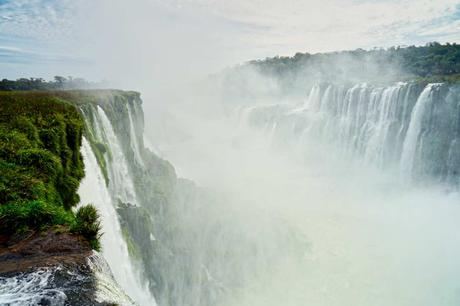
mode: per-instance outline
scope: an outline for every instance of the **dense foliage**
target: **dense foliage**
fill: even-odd
[[[325,74],[330,76],[343,75],[366,74],[367,70],[373,69],[376,73],[389,73],[390,67],[392,75],[402,78],[411,78],[416,77],[434,80],[438,79],[442,81],[456,81],[460,79],[460,45],[456,44],[440,44],[435,42],[430,43],[425,46],[394,47],[387,49],[379,49],[367,50],[359,49],[351,51],[312,54],[306,53],[298,53],[291,57],[280,57],[268,58],[264,60],[252,61],[248,64],[254,66],[265,74],[279,76],[284,76],[310,70],[319,70],[321,74]]]
[[[87,238],[90,242],[93,249],[99,250],[101,248],[99,239],[101,236],[101,228],[100,217],[95,207],[92,204],[79,208],[76,214],[76,221],[73,225],[71,229],[74,232],[82,235]]]
[[[0,91],[11,91],[34,90],[52,90],[75,89],[85,89],[99,87],[103,86],[102,84],[89,82],[81,78],[64,77],[60,76],[55,76],[53,81],[47,81],[41,78],[21,78],[16,80],[12,80],[4,79],[0,81]]]
[[[7,235],[29,230],[40,230],[55,225],[64,225],[88,238],[94,247],[98,247],[98,233],[99,225],[96,211],[89,219],[88,213],[93,207],[88,208],[81,213],[74,214],[71,209],[80,201],[77,192],[80,181],[84,175],[84,166],[80,152],[81,140],[84,127],[84,123],[75,106],[51,93],[41,92],[0,92],[0,234]]]

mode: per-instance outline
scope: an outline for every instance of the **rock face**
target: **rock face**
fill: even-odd
[[[102,256],[93,250],[97,237],[92,240],[79,230],[77,217],[71,207],[90,203],[79,203],[78,187],[84,174],[83,160],[79,149],[84,135],[91,136],[91,131],[86,131],[82,109],[98,103],[107,104],[107,100],[120,99],[121,106],[139,94],[117,91],[59,91],[55,92],[0,92],[0,169],[2,183],[0,187],[0,305],[134,305],[133,300],[120,288],[110,269],[125,271],[130,259],[110,267]],[[103,150],[100,144],[92,142],[93,147]],[[122,243],[122,234],[113,237]],[[12,134],[17,141],[10,141]],[[104,170],[103,163],[99,166]]]
[[[0,247],[0,273],[21,272],[26,271],[31,268],[39,266],[53,266],[57,264],[61,264],[78,265],[84,263],[86,258],[92,254],[91,248],[86,240],[81,237],[65,233],[60,233],[60,229],[51,229],[46,232],[42,233],[31,232],[27,234],[14,236],[9,239],[4,239],[3,243]]]
[[[81,237],[60,232],[56,228],[43,233],[30,233],[21,237],[14,237],[8,240],[4,239],[0,249],[0,305],[118,305],[134,305],[133,301],[122,291],[113,279],[110,269],[103,258],[97,253],[92,251],[87,241]]]
[[[230,231],[233,227],[221,229],[212,216],[217,216],[216,212],[205,213],[213,200],[191,182],[178,178],[172,165],[144,146],[144,117],[140,95],[134,92],[108,91],[63,91],[40,94],[60,101],[73,112],[78,111],[77,118],[82,122],[82,132],[79,136],[85,175],[79,185],[78,195],[80,199],[79,205],[94,204],[102,217],[102,258],[92,252],[88,244],[77,236],[63,233],[54,227],[45,233],[27,235],[3,241],[0,256],[0,305],[101,305],[113,303],[120,305],[129,305],[133,303],[119,288],[117,284],[136,302],[142,305],[155,305],[155,300],[161,305],[214,305],[226,291],[220,279],[229,273],[231,283],[240,283],[241,268],[221,272],[221,263],[213,260],[215,252],[222,250],[221,235],[215,235],[217,231]],[[200,237],[211,237],[206,243],[207,248],[203,247]],[[30,102],[28,95],[24,94],[24,103]],[[235,251],[229,248],[222,251],[228,254]],[[201,227],[196,227],[195,220],[200,223]]]

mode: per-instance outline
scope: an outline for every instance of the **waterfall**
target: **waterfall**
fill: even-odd
[[[102,238],[102,252],[112,270],[116,280],[132,298],[136,300],[141,305],[155,305],[155,301],[145,286],[141,284],[139,275],[135,271],[129,255],[127,245],[123,238],[123,234],[119,222],[113,201],[107,188],[102,174],[94,154],[88,141],[83,137],[82,144],[82,153],[84,160],[86,174],[80,185],[79,192],[82,204],[93,203],[101,214],[103,235]],[[104,131],[107,132],[107,121],[103,120]],[[128,182],[129,178],[125,177],[124,182],[133,184]],[[123,166],[120,164],[116,164],[117,169]],[[113,141],[115,140],[109,137],[114,136],[109,133],[108,137]]]
[[[121,289],[119,282],[115,282],[112,272],[105,258],[101,257],[96,251],[96,253],[87,258],[88,265],[93,273],[94,279],[95,277],[96,287],[95,298],[97,302],[111,301],[118,305],[134,305],[135,303],[126,293],[128,289]],[[148,303],[153,306],[151,299],[145,299],[149,296],[142,292],[138,292],[139,295],[138,300],[143,302],[143,304]],[[135,279],[131,279],[132,275],[128,274],[130,280],[135,282]],[[137,291],[137,288],[133,289]]]
[[[207,187],[205,192],[185,180],[178,179],[172,166],[144,147],[142,114],[135,101],[110,100],[87,106],[83,111],[87,125],[88,137],[82,141],[87,175],[81,186],[82,201],[97,204],[104,221],[103,252],[118,281],[133,298],[144,305],[151,305],[153,300],[145,286],[153,293],[159,305],[296,305],[300,303],[318,305],[342,305],[338,297],[346,301],[358,301],[357,305],[367,305],[373,300],[388,301],[385,296],[393,296],[420,277],[420,273],[409,274],[407,282],[389,282],[388,278],[396,274],[400,278],[410,272],[411,255],[399,255],[400,263],[390,261],[395,248],[414,241],[418,254],[426,245],[415,236],[431,214],[413,215],[413,203],[417,203],[417,210],[432,211],[432,205],[423,197],[432,196],[435,202],[446,207],[458,197],[447,198],[441,193],[406,192],[392,175],[377,179],[369,168],[392,174],[406,173],[411,177],[437,178],[458,184],[460,135],[457,92],[444,85],[422,85],[401,82],[383,86],[368,84],[318,84],[311,88],[305,103],[282,101],[276,104],[251,106],[235,109],[236,122],[219,122],[211,133],[208,127],[192,126],[190,132],[200,138],[196,147],[182,142],[175,151],[191,160],[191,177]],[[445,246],[444,240],[436,240],[437,231],[425,236],[434,247],[415,266],[414,271],[420,271],[424,261],[437,256]],[[278,155],[278,148],[292,149],[291,144],[318,152],[313,157],[299,160],[311,162],[299,165],[296,152]],[[424,298],[439,295],[438,291],[423,286],[437,280],[432,274],[427,280],[413,287],[417,291],[425,290]],[[409,293],[400,305],[417,305],[417,295]],[[456,220],[448,220],[442,234],[454,232]],[[219,132],[222,146],[202,146],[215,140],[215,132]],[[195,178],[193,168],[200,174],[206,171],[205,182]],[[359,177],[349,171],[355,163],[360,166]],[[449,293],[453,292],[449,281],[439,280]],[[333,272],[334,265],[353,268]],[[449,277],[450,270],[442,266],[442,276]],[[338,291],[333,294],[323,291],[326,286]],[[450,211],[440,210],[439,219]],[[300,296],[286,296],[286,292],[294,292]],[[379,270],[377,263],[388,268]],[[247,129],[248,125],[259,129]]]
[[[458,217],[460,213],[458,190],[448,182],[458,182],[460,135],[458,92],[448,85],[426,85],[413,82],[400,82],[382,85],[321,83],[311,88],[306,102],[294,96],[284,99],[267,97],[266,104],[250,104],[229,99],[222,103],[235,102],[228,121],[218,115],[201,117],[188,108],[177,107],[170,110],[190,120],[182,120],[180,125],[188,134],[187,141],[172,141],[167,157],[187,173],[187,177],[206,187],[206,193],[216,191],[218,196],[187,198],[181,203],[154,201],[154,222],[157,226],[152,275],[158,280],[155,295],[161,305],[234,306],[283,305],[289,306],[308,305],[395,305],[399,306],[426,305],[459,305],[457,277],[460,266],[457,259],[460,252]],[[399,177],[411,137],[417,133],[413,166],[409,171],[410,181]]]
[[[460,95],[455,88],[440,84],[428,84],[423,88],[418,84],[402,82],[387,86],[378,86],[366,84],[355,84],[351,86],[332,84],[319,84],[312,87],[304,107],[300,109],[294,104],[250,106],[244,113],[248,124],[262,128],[268,125],[275,127],[277,131],[270,131],[270,135],[277,134],[282,139],[289,139],[294,142],[301,142],[305,139],[315,139],[321,143],[334,146],[334,151],[339,152],[339,158],[348,158],[378,168],[392,169],[403,173],[405,178],[416,177],[429,177],[443,180],[454,173],[458,174],[460,170],[457,162],[453,161],[453,156],[458,155],[451,151],[459,146],[454,141],[460,137],[457,102]],[[435,104],[437,111],[432,111]]]
[[[317,110],[320,106],[320,102],[321,98],[320,93],[320,89],[319,85],[315,85],[310,92],[309,96],[305,104],[304,108],[307,109]]]
[[[118,138],[115,133],[109,119],[103,109],[99,106],[97,106],[96,119],[97,125],[100,126],[101,137],[100,141],[109,147],[109,154],[105,154],[106,163],[111,166],[108,167],[110,172],[109,188],[114,201],[120,200],[125,203],[137,204],[137,200],[127,160],[122,150],[122,148]]]
[[[132,107],[128,104],[127,109],[128,107],[128,114],[130,126],[129,132],[130,130],[130,142],[132,150],[134,153],[135,159],[139,166],[142,166],[143,164],[142,158],[140,154],[140,150],[137,138],[136,131],[134,124],[133,116],[131,108]]]
[[[403,174],[412,173],[413,171],[415,159],[416,159],[417,149],[420,142],[420,135],[422,131],[423,127],[424,119],[427,115],[427,111],[433,101],[433,87],[438,84],[429,84],[423,91],[419,97],[412,112],[408,130],[403,144],[403,148],[401,158],[401,169],[403,172]]]
[[[376,300],[385,306],[389,298],[401,293],[407,300],[395,305],[430,305],[432,301],[417,303],[418,294],[403,293],[408,283],[426,299],[440,295],[436,288],[424,287],[436,281],[446,287],[450,296],[454,290],[449,282],[431,275],[417,285],[424,262],[439,257],[448,240],[437,240],[437,230],[419,239],[419,232],[433,215],[441,220],[446,209],[432,215],[432,202],[447,207],[459,197],[445,198],[443,193],[406,192],[400,183],[374,177],[374,172],[366,173],[368,166],[400,173],[407,155],[412,157],[411,176],[422,173],[428,177],[451,177],[458,183],[460,136],[456,93],[443,85],[422,86],[412,83],[397,83],[386,86],[364,84],[323,84],[312,87],[305,103],[280,103],[235,109],[236,122],[219,122],[214,130],[194,124],[189,132],[199,138],[198,147],[182,141],[174,151],[190,160],[191,178],[208,188],[201,190],[191,183],[177,178],[173,167],[144,147],[142,115],[135,102],[111,100],[87,107],[84,112],[89,134],[82,142],[88,178],[96,178],[81,187],[94,190],[83,191],[82,201],[102,203],[99,209],[110,227],[105,232],[119,239],[102,242],[109,263],[120,282],[131,296],[147,306],[150,298],[136,272],[140,271],[159,305],[197,306],[240,305],[339,305],[343,304],[366,305]],[[410,255],[399,254],[396,261],[392,261],[395,248],[415,242],[418,254],[426,247],[425,238],[434,248],[425,252],[418,263]],[[319,153],[302,165],[295,154],[278,155],[280,146],[290,150],[292,143]],[[454,232],[456,221],[449,219],[443,227],[442,235]],[[350,172],[349,161],[360,165],[359,177]],[[450,278],[449,267],[440,266],[442,277]],[[201,175],[205,171],[205,181],[195,178],[193,168]],[[214,142],[217,131],[222,144],[205,146]],[[407,281],[388,281],[393,277],[400,279],[407,275]],[[414,202],[422,213],[414,216]],[[457,258],[459,247],[449,259]],[[247,129],[249,124],[259,129]]]

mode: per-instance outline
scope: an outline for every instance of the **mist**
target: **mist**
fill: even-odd
[[[415,183],[401,179],[399,171],[388,165],[383,169],[371,163],[365,164],[355,156],[347,159],[336,143],[305,135],[302,140],[290,138],[272,126],[256,129],[247,122],[243,111],[237,110],[230,114],[223,110],[209,110],[203,96],[187,95],[184,103],[170,110],[166,120],[172,128],[162,130],[163,136],[150,131],[151,139],[165,139],[158,144],[163,157],[173,162],[180,176],[191,179],[209,192],[219,195],[219,199],[189,219],[191,229],[201,224],[194,232],[200,235],[207,231],[206,224],[212,220],[224,228],[222,236],[224,247],[239,250],[249,245],[253,253],[234,251],[231,257],[215,258],[225,271],[234,265],[242,278],[222,301],[222,305],[431,305],[454,305],[459,302],[458,287],[455,280],[460,266],[455,262],[460,250],[457,218],[460,198],[457,190],[432,181]],[[284,105],[303,105],[305,99],[298,101],[277,101]],[[234,271],[219,276],[223,284]],[[273,96],[258,97],[257,101],[266,100],[273,103]]]
[[[233,66],[250,59],[250,55],[231,54],[242,45],[225,46],[217,36],[228,36],[227,42],[236,34],[226,22],[211,18],[203,12],[179,11],[146,0],[125,11],[121,2],[115,2],[109,11],[99,9],[91,27],[97,47],[92,51],[101,74],[114,76],[122,87],[141,91],[143,97],[147,140],[159,155],[173,164],[179,176],[193,181],[208,196],[198,204],[189,204],[177,212],[182,229],[178,239],[192,251],[190,262],[205,266],[210,288],[202,290],[214,292],[216,305],[409,305],[457,305],[460,301],[458,282],[460,246],[458,219],[460,196],[457,190],[435,181],[415,182],[403,179],[393,164],[378,165],[364,162],[356,156],[345,156],[336,140],[308,134],[288,134],[268,119],[257,126],[248,119],[255,108],[276,106],[281,113],[287,108],[296,111],[308,105],[312,90],[316,84],[394,84],[393,80],[408,75],[397,63],[368,57],[364,63],[347,55],[331,60],[326,58],[313,69],[304,69],[294,76],[281,79],[263,73],[250,65]],[[189,303],[200,305],[195,288],[182,289],[196,298]],[[181,278],[181,272],[171,268],[171,275]],[[340,67],[340,74],[334,74],[332,67]]]
[[[458,113],[460,97],[458,86],[408,82],[414,75],[403,69],[400,62],[378,55],[358,58],[353,54],[327,54],[312,64],[301,62],[293,73],[264,67],[262,62],[248,62],[279,54],[293,55],[296,51],[333,51],[349,48],[389,47],[383,41],[393,44],[425,43],[431,36],[407,37],[413,25],[427,22],[424,9],[419,19],[413,9],[401,18],[412,17],[400,35],[388,40],[391,35],[381,29],[391,24],[380,20],[363,33],[359,28],[373,16],[353,22],[354,30],[349,28],[349,40],[335,33],[331,23],[340,6],[337,1],[328,1],[331,11],[324,26],[313,18],[312,30],[302,27],[303,38],[286,35],[300,25],[275,23],[277,14],[251,19],[251,7],[238,11],[232,6],[194,6],[182,1],[109,1],[78,1],[70,45],[74,58],[87,58],[86,67],[67,67],[92,80],[110,80],[110,87],[141,92],[145,119],[145,143],[153,152],[171,163],[179,177],[192,181],[197,190],[193,197],[180,200],[174,208],[174,241],[185,254],[174,259],[177,265],[158,267],[178,288],[172,297],[155,296],[157,301],[176,301],[175,305],[255,306],[262,305],[369,306],[460,305],[460,285],[457,279],[460,272],[460,194],[458,190],[460,119]],[[310,0],[313,12],[326,10]],[[440,38],[456,38],[456,32]],[[185,277],[196,271],[195,280]],[[368,7],[356,5],[361,13]],[[327,39],[322,39],[322,31],[329,33]],[[355,17],[347,9],[344,16]]]

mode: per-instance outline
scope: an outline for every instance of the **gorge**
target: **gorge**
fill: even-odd
[[[180,97],[189,103],[172,104],[154,114],[138,92],[115,90],[72,90],[9,92],[0,94],[2,175],[0,199],[9,205],[46,200],[58,207],[73,203],[64,209],[65,220],[45,220],[37,226],[0,234],[0,305],[140,305],[181,306],[336,305],[451,306],[460,304],[458,281],[460,245],[458,218],[460,212],[460,88],[457,81],[409,79],[362,82],[358,80],[320,79],[303,84],[298,92],[286,87],[274,94],[265,88],[267,79],[248,74],[247,78],[264,84],[247,95],[245,84],[224,80],[224,90],[200,95],[184,90]],[[78,210],[92,203],[99,213],[101,225],[100,250],[94,240],[73,229],[79,221]],[[51,167],[28,156],[48,156]],[[30,189],[16,186],[16,180],[28,182]],[[12,219],[4,210],[0,216],[0,221]],[[164,125],[166,136],[161,139],[159,125]],[[282,77],[282,82],[292,86],[292,78]],[[60,182],[65,176],[73,179],[66,185]],[[40,170],[32,173],[25,172],[27,167]],[[214,107],[205,107],[210,100]]]

